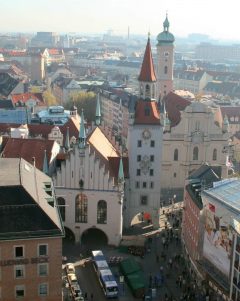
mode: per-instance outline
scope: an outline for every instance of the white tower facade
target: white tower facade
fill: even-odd
[[[172,33],[169,32],[169,23],[167,15],[166,18],[163,24],[164,31],[160,33],[157,37],[157,42],[158,40],[157,47],[157,82],[158,96],[161,99],[173,90],[173,75],[174,53],[174,43],[175,39]]]
[[[162,147],[163,132],[157,102],[151,99],[147,93],[145,99],[142,93],[141,99],[137,101],[130,111],[128,138],[129,174],[129,179],[127,193],[128,193],[124,216],[125,226],[129,226],[133,218],[140,213],[149,213],[150,219],[156,229],[159,227],[159,218],[158,213],[160,205],[161,181],[161,169]],[[149,86],[151,91],[154,86],[156,81],[154,68],[152,69],[153,64],[152,63],[150,41],[148,41],[139,78],[140,86],[144,87]],[[146,56],[151,59],[146,60]]]

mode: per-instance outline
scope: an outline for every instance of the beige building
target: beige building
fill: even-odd
[[[162,188],[167,189],[183,188],[185,180],[193,171],[197,169],[203,164],[207,162],[211,166],[222,166],[222,177],[227,176],[226,155],[223,151],[228,145],[229,134],[226,129],[223,129],[215,124],[214,119],[214,115],[210,107],[198,101],[194,101],[186,107],[184,111],[181,112],[181,118],[179,123],[171,128],[170,124],[170,120],[167,124],[165,119],[165,131],[163,137],[163,151],[162,168],[164,175],[162,179]]]
[[[64,234],[62,223],[56,206],[54,190],[50,178],[23,159],[12,159],[0,158],[0,176],[1,180],[0,193],[0,286],[0,300],[11,301],[18,299],[29,301],[38,301],[42,300],[51,301],[62,301],[62,238]]]

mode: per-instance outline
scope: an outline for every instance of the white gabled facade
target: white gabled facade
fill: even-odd
[[[110,175],[109,162],[87,141],[85,147],[79,148],[79,145],[75,144],[73,149],[67,154],[67,158],[61,165],[61,169],[57,171],[54,181],[56,188],[56,195],[64,199],[66,204],[64,225],[74,233],[76,242],[81,242],[81,236],[87,229],[96,228],[104,232],[108,239],[108,244],[113,245],[118,245],[122,236],[122,217],[123,193],[116,178]],[[99,201],[104,201],[106,215],[102,214],[98,209]],[[96,128],[91,135],[101,135],[99,128]]]

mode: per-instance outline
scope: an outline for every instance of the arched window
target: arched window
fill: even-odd
[[[152,98],[155,98],[155,85],[153,85],[152,88]]]
[[[214,149],[213,152],[213,161],[216,161],[217,159],[217,149]]]
[[[88,211],[88,200],[86,195],[81,193],[77,195],[75,201],[75,222],[83,223],[87,223]]]
[[[63,222],[65,221],[65,199],[61,197],[58,197],[57,199],[57,203],[61,217]]]
[[[168,67],[166,65],[164,68],[164,74],[167,74],[168,72]]]
[[[178,161],[178,149],[175,149],[174,152],[174,161]]]
[[[140,95],[143,96],[143,85],[141,83],[140,88]]]
[[[107,202],[105,200],[101,200],[98,202],[97,209],[97,223],[100,224],[106,224],[107,222]]]
[[[150,86],[147,84],[145,87],[145,98],[150,97]]]
[[[195,146],[193,150],[193,160],[198,160],[198,153],[199,151],[197,146]]]

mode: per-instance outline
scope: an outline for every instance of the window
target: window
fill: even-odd
[[[174,152],[174,161],[178,161],[178,149],[175,149]]]
[[[141,155],[137,155],[137,161],[140,162],[141,160]]]
[[[154,155],[150,155],[150,162],[154,162]]]
[[[175,172],[173,176],[175,177],[173,178],[176,178],[177,174]]]
[[[213,152],[213,161],[216,161],[217,159],[217,149],[214,149]]]
[[[24,285],[19,285],[15,286],[15,294],[16,298],[20,298],[25,296],[25,289]]]
[[[22,246],[15,246],[15,256],[16,258],[23,257],[24,257],[24,247]]]
[[[106,224],[107,222],[107,202],[105,200],[101,200],[98,202],[97,209],[97,223],[100,224]]]
[[[200,130],[200,121],[196,121],[195,124],[195,130],[198,131]]]
[[[88,200],[86,195],[82,193],[81,193],[77,195],[75,202],[75,222],[83,223],[87,223],[88,211]]]
[[[136,188],[140,188],[140,184],[139,181],[136,181],[135,186]]]
[[[153,189],[154,187],[154,182],[150,182],[150,188]]]
[[[193,160],[198,160],[198,151],[199,153],[198,147],[195,146],[193,150]]]
[[[47,256],[48,254],[48,248],[47,244],[40,244],[42,245],[38,245],[38,256]]]
[[[41,263],[43,264],[38,264],[38,275],[41,276],[47,276],[48,274],[48,264],[46,263]]]
[[[150,116],[150,108],[147,106],[145,106],[144,112],[145,116]]]
[[[155,147],[155,142],[156,141],[152,140],[151,139],[150,144],[151,147]]]
[[[142,195],[140,198],[140,204],[143,205],[147,205],[148,203],[148,199],[147,195]]]
[[[149,172],[150,176],[154,176],[154,169],[150,169],[150,170]]]
[[[15,278],[24,278],[25,272],[24,274],[25,270],[24,272],[24,266],[22,265],[18,265],[14,267]]]
[[[167,74],[168,72],[168,67],[166,65],[164,68],[164,74]]]
[[[141,175],[141,170],[139,169],[137,169],[136,175],[139,176]]]
[[[145,88],[145,97],[150,97],[150,86],[147,84]]]
[[[47,296],[48,294],[48,284],[46,283],[42,283],[40,284],[39,285],[39,296]]]
[[[140,140],[139,139],[137,143],[138,147],[142,147],[142,141]]]
[[[57,203],[60,214],[61,217],[63,222],[65,221],[65,199],[61,197],[58,197],[57,199]]]
[[[144,181],[142,184],[143,189],[144,188],[147,188],[147,182]]]

